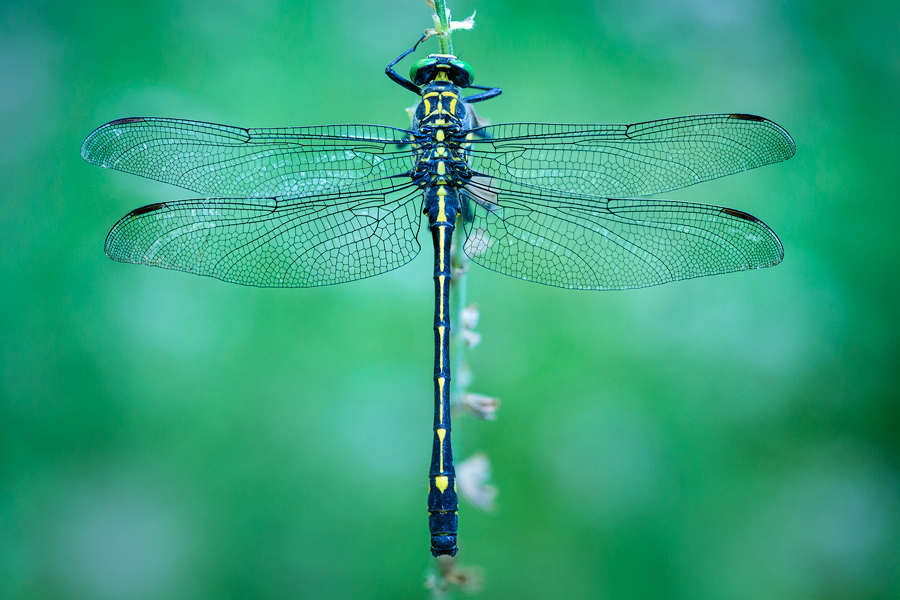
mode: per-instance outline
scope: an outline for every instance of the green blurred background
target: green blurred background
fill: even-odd
[[[483,344],[472,352],[476,390],[503,399],[498,421],[489,424],[460,416],[454,429],[457,459],[485,451],[500,493],[493,514],[462,505],[460,562],[484,569],[484,598],[900,598],[898,239],[900,118],[900,5],[896,2],[682,0],[482,2],[451,0],[456,19],[478,10],[477,29],[454,35],[457,53],[475,67],[479,83],[503,86],[504,94],[479,109],[494,121],[630,122],[704,112],[748,112],[772,118],[795,136],[798,153],[790,161],[673,193],[666,197],[730,206],[756,214],[781,235],[786,257],[779,267],[611,294],[566,291],[525,283],[472,266],[468,296],[480,306]],[[431,17],[421,0],[301,2],[175,0],[123,2],[4,1],[0,10],[0,282],[0,597],[14,599],[423,598],[423,578],[430,568],[425,502],[432,415],[431,251],[399,271],[357,283],[309,290],[250,289],[181,273],[114,263],[103,256],[103,239],[115,220],[141,204],[191,197],[189,192],[89,165],[79,158],[80,143],[93,128],[121,116],[170,116],[257,127],[346,123],[407,124],[404,110],[415,98],[383,76],[384,65],[414,42]]]

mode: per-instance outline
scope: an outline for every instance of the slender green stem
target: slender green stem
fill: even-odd
[[[443,54],[453,54],[453,48],[451,36],[452,33],[447,15],[445,0],[434,0],[435,10],[435,14],[438,19],[436,26],[441,52]]]
[[[460,222],[455,231],[455,236],[452,250],[451,263],[452,270],[450,303],[452,315],[451,322],[451,347],[452,373],[456,374],[451,380],[451,402],[457,401],[466,393],[469,382],[468,366],[466,356],[468,345],[462,335],[463,329],[462,314],[466,304],[468,258],[464,252],[465,230]]]

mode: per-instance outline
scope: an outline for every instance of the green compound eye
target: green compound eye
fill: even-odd
[[[410,68],[410,80],[418,86],[422,86],[428,83],[434,76],[436,69],[437,60],[434,58],[427,58],[416,61]]]
[[[452,60],[450,63],[450,68],[449,79],[456,85],[461,88],[469,87],[474,81],[474,72],[471,66],[466,62],[459,60]]]

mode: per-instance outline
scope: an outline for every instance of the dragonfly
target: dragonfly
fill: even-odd
[[[105,253],[113,260],[179,270],[244,285],[267,287],[309,287],[344,283],[384,273],[410,262],[420,251],[419,230],[427,222],[434,252],[434,431],[427,506],[433,556],[457,554],[458,501],[451,443],[449,338],[450,328],[451,238],[460,226],[464,253],[477,264],[515,278],[568,289],[618,290],[775,265],[783,259],[783,246],[774,232],[758,218],[734,208],[645,198],[790,158],[796,147],[787,131],[768,119],[748,114],[695,115],[630,124],[481,123],[471,105],[499,96],[502,89],[475,85],[473,67],[450,54],[431,54],[413,64],[407,80],[394,67],[417,48],[427,34],[384,69],[390,79],[419,97],[409,129],[372,125],[335,125],[283,128],[245,128],[179,119],[139,117],[115,120],[96,129],[84,141],[80,154],[90,163],[179,186],[202,196],[195,199],[156,203],[134,209],[114,224],[105,241]]]

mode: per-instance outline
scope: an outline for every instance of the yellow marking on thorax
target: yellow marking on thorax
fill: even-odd
[[[442,92],[440,97],[443,105],[443,99],[446,97],[452,98],[449,105],[449,114],[454,114],[455,116],[455,111],[458,98],[457,94],[450,92]]]
[[[438,142],[443,142],[445,138],[445,134],[444,130],[440,129],[436,131],[436,138]]]
[[[443,161],[438,161],[436,171],[437,169],[437,174],[440,176],[444,176],[446,173],[446,169],[445,162]]]

